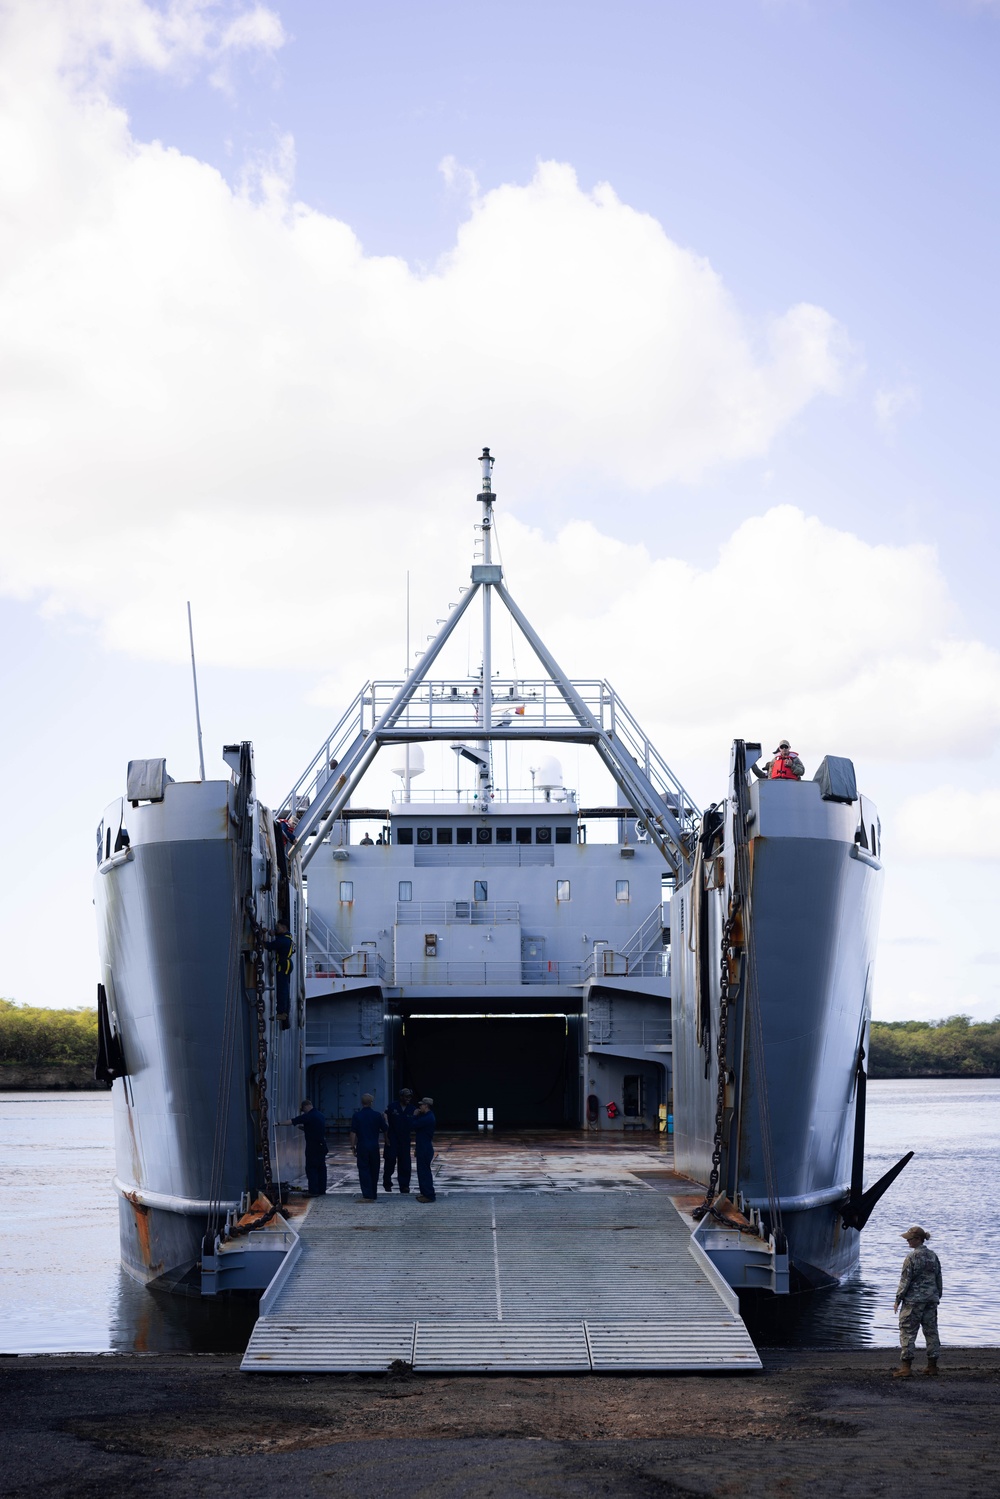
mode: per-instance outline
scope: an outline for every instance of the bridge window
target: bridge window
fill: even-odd
[[[572,841],[572,828],[563,826],[555,828],[555,842],[558,844],[570,844]]]
[[[478,844],[488,844],[492,842],[492,827],[477,827],[476,834],[476,840]]]
[[[401,827],[396,830],[395,839],[397,845],[412,845],[414,841],[413,832],[412,828]]]
[[[433,830],[429,827],[419,827],[417,830],[417,840],[418,844],[426,845],[432,843]]]
[[[488,886],[486,881],[480,881],[478,880],[474,882],[474,900],[477,902],[484,902],[488,900]]]
[[[549,844],[552,840],[552,830],[548,827],[538,827],[536,830],[536,836],[535,841],[539,844]]]
[[[403,902],[412,901],[412,881],[399,881],[398,888],[398,901]]]
[[[557,880],[556,885],[556,896],[557,902],[567,902],[571,899],[570,892],[570,880]]]
[[[340,894],[339,897],[341,902],[352,902],[354,898],[354,882],[351,880],[341,880],[339,887]]]
[[[439,845],[445,844],[450,845],[453,841],[453,830],[450,828],[438,828],[436,834],[436,840]]]
[[[471,845],[473,841],[473,829],[470,827],[460,827],[456,830],[457,834],[456,841],[458,845]]]
[[[518,827],[516,830],[516,842],[519,844],[530,844],[532,841],[532,829],[529,827]]]
[[[513,840],[513,830],[509,827],[497,827],[495,831],[495,839],[498,844],[511,844]]]
[[[629,880],[616,880],[616,901],[619,903],[626,903],[630,901],[629,884]]]

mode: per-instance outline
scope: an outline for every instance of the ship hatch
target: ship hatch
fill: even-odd
[[[477,1130],[480,1109],[492,1108],[495,1129],[579,1128],[579,1016],[560,1014],[450,1015],[426,1012],[407,1016],[403,1028],[399,1076],[420,1095],[433,1096],[439,1128],[455,1130]]]

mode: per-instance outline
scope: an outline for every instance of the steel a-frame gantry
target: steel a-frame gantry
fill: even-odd
[[[659,757],[651,758],[649,743],[622,706],[620,712],[633,731],[628,748],[611,712],[610,723],[589,704],[578,686],[566,675],[504,585],[501,566],[492,560],[493,503],[492,474],[494,459],[486,447],[481,455],[482,487],[477,500],[482,506],[482,561],[472,566],[471,583],[418,663],[370,728],[361,728],[324,783],[317,780],[316,793],[298,821],[294,845],[306,867],[361,782],[379,749],[386,745],[439,741],[543,740],[592,746],[612,776],[635,817],[641,821],[675,878],[683,879],[691,863],[699,810]],[[495,722],[492,670],[492,606],[494,593],[506,609],[548,675],[548,679],[568,711],[559,723],[512,725],[509,710]],[[434,700],[429,672],[477,595],[482,601],[482,686],[476,727],[434,724],[430,711],[421,717],[420,708]],[[306,782],[303,776],[285,805],[297,807],[297,790]],[[612,711],[618,702],[608,688]],[[483,802],[484,815],[488,814],[488,799]],[[431,688],[426,698],[421,689]]]

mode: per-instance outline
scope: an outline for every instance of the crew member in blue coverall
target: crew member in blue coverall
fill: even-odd
[[[294,943],[286,924],[279,921],[276,926],[276,933],[273,938],[264,940],[263,947],[275,953],[276,1012],[282,1028],[289,1029],[290,995],[290,978],[293,966]]]
[[[298,1126],[302,1129],[305,1139],[305,1160],[309,1196],[325,1195],[327,1190],[327,1173],[326,1162],[327,1144],[325,1136],[326,1117],[307,1099],[302,1101],[300,1114],[286,1123]]]
[[[399,1091],[398,1100],[390,1103],[385,1112],[387,1127],[383,1157],[383,1189],[391,1192],[393,1170],[396,1170],[399,1193],[409,1193],[411,1177],[411,1128],[414,1111],[412,1090],[404,1088]]]
[[[356,1155],[362,1201],[376,1201],[380,1163],[380,1135],[387,1133],[385,1116],[372,1107],[373,1095],[366,1093],[361,1098],[362,1107],[353,1113],[350,1129],[350,1144]]]
[[[415,1200],[422,1203],[433,1203],[436,1197],[431,1165],[434,1155],[433,1140],[436,1121],[433,1111],[433,1099],[426,1097],[420,1101],[414,1112],[412,1124],[419,1193]]]

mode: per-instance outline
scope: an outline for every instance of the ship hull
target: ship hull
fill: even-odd
[[[126,856],[101,863],[95,890],[102,984],[126,1071],[112,1083],[122,1264],[141,1282],[174,1281],[200,1260],[202,1241],[214,1221],[262,1187],[262,1165],[257,1012],[253,988],[247,989],[243,954],[247,940],[238,846],[232,835],[232,787],[224,782],[168,786],[162,803],[123,809],[132,843]],[[302,1033],[297,1014],[287,1031],[274,1024],[273,995],[266,995],[265,1060],[273,1178],[278,1183],[301,1170],[301,1147],[293,1130],[274,1128],[274,1121],[297,1112],[302,1076]]]
[[[754,788],[750,806],[750,849],[753,969],[747,960],[739,1001],[729,1009],[728,1061],[732,1081],[726,1089],[719,1189],[760,1212],[767,1226],[785,1234],[793,1278],[804,1287],[831,1284],[851,1274],[858,1264],[860,1235],[841,1223],[850,1188],[857,1113],[857,1066],[870,1018],[872,978],[881,892],[881,865],[855,842],[859,807],[822,801],[817,784],[772,782]],[[703,897],[709,908],[699,923],[700,940],[711,948],[708,1028],[698,1025],[698,945],[682,954],[674,997],[675,1110],[678,1169],[707,1184],[710,1179],[716,1124],[722,932],[732,897],[731,825],[718,869],[727,871]],[[692,883],[678,894],[692,909]]]

